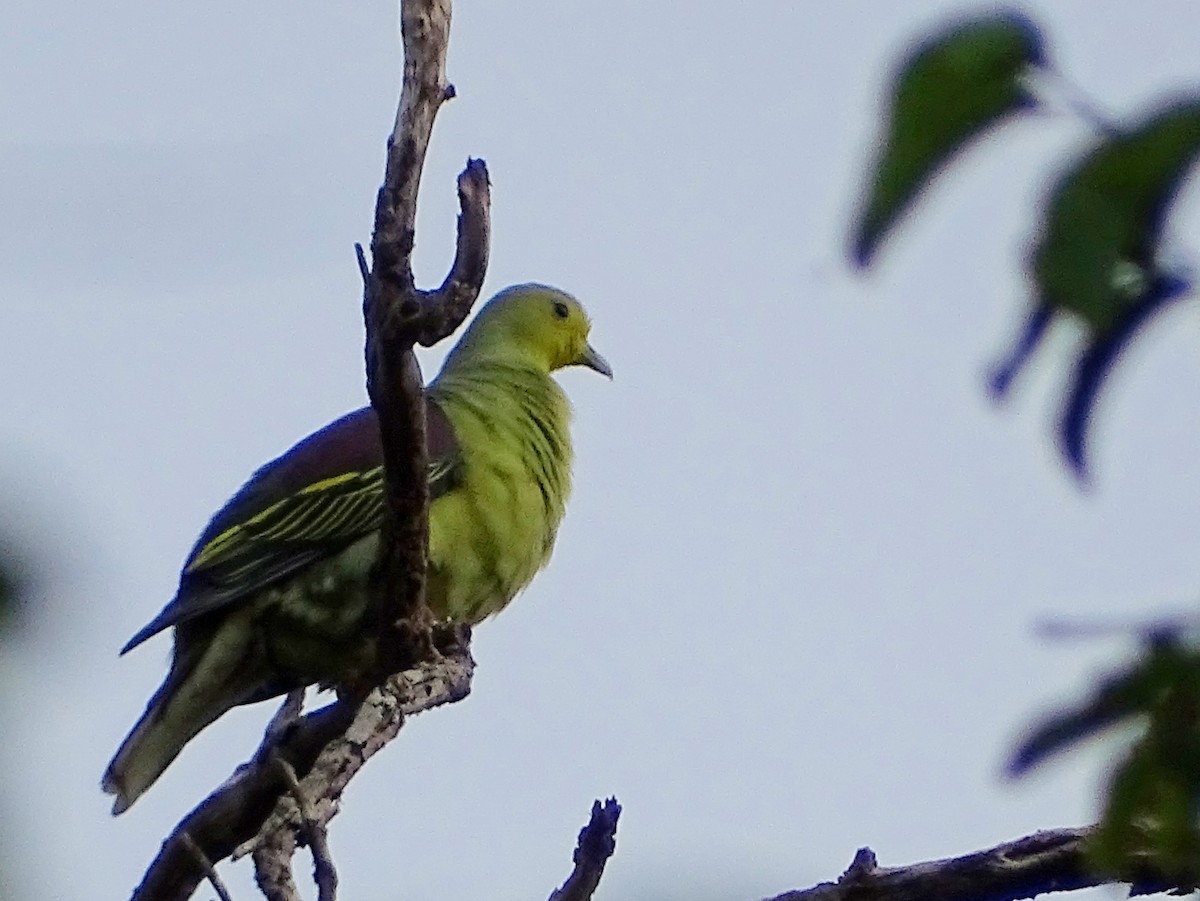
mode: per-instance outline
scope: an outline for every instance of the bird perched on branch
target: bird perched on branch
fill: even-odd
[[[175,627],[174,653],[169,674],[107,768],[101,785],[115,797],[113,813],[124,812],[160,775],[191,738],[229,709],[315,683],[339,683],[369,664],[375,622],[367,577],[376,557],[384,505],[382,451],[376,414],[369,406],[337,420],[260,469],[212,519],[186,560],[174,600],[121,650],[125,653],[166,628]],[[473,624],[502,609],[548,561],[570,487],[569,403],[550,372],[578,364],[612,377],[610,366],[587,342],[591,321],[573,297],[544,285],[528,284],[505,289],[482,308],[425,391],[430,499],[427,604],[438,619]]]

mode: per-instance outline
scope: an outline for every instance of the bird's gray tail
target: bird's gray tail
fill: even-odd
[[[104,792],[115,795],[112,811],[116,816],[125,811],[153,784],[193,737],[227,711],[251,699],[261,689],[262,676],[251,662],[250,641],[231,630],[221,629],[194,655],[178,654],[164,683],[150,700],[144,713],[119,748],[104,774],[101,785]]]

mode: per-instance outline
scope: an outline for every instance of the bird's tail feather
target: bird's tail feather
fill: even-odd
[[[190,740],[204,728],[233,707],[253,699],[261,690],[264,674],[252,663],[251,642],[245,633],[237,634],[238,630],[222,629],[193,660],[176,658],[164,683],[150,700],[144,713],[121,745],[105,772],[101,784],[104,791],[115,796],[112,812],[117,815],[125,811],[154,783]]]

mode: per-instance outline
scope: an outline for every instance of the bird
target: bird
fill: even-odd
[[[384,508],[383,459],[378,420],[372,407],[363,407],[329,424],[259,469],[211,519],[185,560],[174,599],[121,649],[123,655],[169,627],[175,629],[170,671],[106,769],[101,785],[114,798],[113,815],[126,811],[157,779],[194,736],[228,710],[314,684],[335,685],[355,677],[372,659],[374,624],[368,578],[376,557]],[[567,366],[585,366],[612,379],[610,364],[589,344],[590,320],[580,301],[557,288],[531,283],[506,288],[483,305],[424,392],[429,463],[429,533],[426,602],[438,620],[473,625],[503,609],[549,561],[571,486],[570,404],[551,372]]]

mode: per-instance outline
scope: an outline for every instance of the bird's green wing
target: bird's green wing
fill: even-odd
[[[251,593],[379,528],[383,511],[383,467],[379,466],[370,469],[346,472],[311,483],[247,519],[229,526],[198,548],[184,568],[182,577],[201,580],[212,586],[211,595],[231,598]]]
[[[200,537],[184,565],[177,594],[170,604],[122,649],[123,654],[160,631],[242,599],[339,551],[379,528],[384,512],[382,451],[375,412],[368,407],[347,415],[307,438],[279,458],[261,468],[214,517]],[[461,458],[449,422],[435,403],[427,402],[430,494],[436,498],[455,487]]]

